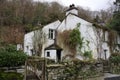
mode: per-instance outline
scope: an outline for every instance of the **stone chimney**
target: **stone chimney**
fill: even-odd
[[[68,10],[66,10],[66,16],[71,13],[72,14],[78,15],[78,10],[73,3],[72,5],[70,5]]]

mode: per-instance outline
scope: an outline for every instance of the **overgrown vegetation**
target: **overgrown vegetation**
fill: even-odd
[[[90,49],[89,45],[89,41],[84,39],[84,37],[82,37],[80,31],[79,32],[80,27],[80,23],[79,22],[76,26],[76,28],[72,30],[66,30],[61,33],[59,33],[59,37],[63,43],[64,47],[67,47],[67,50],[68,48],[71,53],[72,53],[73,57],[78,53],[80,53],[78,54],[84,57],[84,60],[92,59],[92,51]],[[87,46],[87,50],[86,48]],[[67,54],[66,56],[68,56]],[[69,56],[71,56],[70,54]]]
[[[72,64],[68,63],[64,72],[64,73],[68,73],[69,75],[67,77],[68,79],[66,80],[75,80],[82,79],[86,79],[90,77],[93,77],[94,74],[94,77],[99,76],[100,76],[100,73],[98,69],[97,71],[97,67],[96,67],[94,62],[84,62],[79,60],[75,60],[71,63]]]
[[[34,30],[37,26],[38,24],[43,26],[54,21],[59,19],[60,20],[62,21],[65,17],[65,10],[66,10],[69,8],[62,5],[57,2],[53,2],[49,3],[47,2],[43,2],[31,0],[0,0],[0,39],[4,40],[5,42],[14,43],[21,43],[23,42],[23,38],[24,34]],[[96,11],[92,11],[88,9],[83,9],[83,8],[79,6],[75,6],[78,8],[78,16],[79,16],[84,19],[90,22],[92,22],[92,21],[95,16],[92,15],[95,14],[101,14],[101,17],[102,21],[103,21],[109,18],[110,16],[108,12],[111,12],[109,11],[101,10],[100,12]],[[15,29],[17,28],[18,30]]]
[[[116,30],[120,35],[120,0],[115,0],[114,5],[115,6],[113,16],[111,20],[109,21],[108,26],[109,27],[114,30]]]
[[[32,37],[33,43],[33,47],[34,55],[41,56],[43,44],[45,44],[45,43],[47,39],[46,40],[46,35],[42,30],[42,28],[39,28],[39,30],[34,31],[34,36]]]
[[[14,45],[9,44],[5,45],[7,44],[2,44],[5,46],[0,46],[0,67],[13,67],[20,66],[25,64],[25,59],[26,61],[27,56],[24,52],[20,51],[17,51]]]
[[[116,53],[112,54],[110,58],[110,62],[114,63],[115,64],[119,64],[120,62],[120,54],[119,53]]]
[[[56,70],[57,71],[52,73],[60,76],[56,78],[58,79],[56,80],[87,80],[87,79],[92,77],[93,79],[93,77],[102,76],[102,69],[99,68],[102,66],[97,67],[96,62],[92,61],[92,62],[77,60],[79,59],[74,59],[74,60],[66,62],[63,63],[64,66],[59,67],[61,68],[60,72],[58,68],[58,70],[54,68],[52,68],[52,65],[51,68],[52,69],[54,69],[50,71],[52,71]]]
[[[23,80],[23,75],[18,73],[12,72],[1,72],[0,70],[0,80]]]
[[[111,55],[110,60],[109,58],[110,63],[111,67],[110,65],[111,69],[111,73],[116,74],[120,74],[120,53],[115,53]]]

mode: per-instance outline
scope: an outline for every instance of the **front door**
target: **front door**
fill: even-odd
[[[57,50],[56,57],[57,55],[57,62],[60,62],[61,60],[61,50]]]

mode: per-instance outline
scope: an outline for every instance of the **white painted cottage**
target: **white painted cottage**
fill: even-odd
[[[95,31],[96,27],[92,25],[94,24],[92,23],[91,23],[79,17],[78,16],[78,10],[73,4],[66,12],[66,16],[64,20],[61,22],[58,20],[47,25],[43,27],[42,31],[46,34],[46,39],[47,39],[45,43],[43,44],[42,49],[42,53],[41,57],[45,57],[50,59],[54,59],[56,61],[61,61],[64,56],[72,54],[68,49],[64,48],[63,43],[59,41],[56,37],[59,36],[56,34],[61,33],[66,30],[71,30],[75,28],[76,28],[77,24],[81,23],[80,24],[79,31],[81,32],[81,36],[84,37],[84,41],[88,40],[89,42],[89,51],[90,49],[92,52],[92,56],[94,59],[101,58],[105,59],[109,58],[111,53],[110,50],[110,49],[107,42],[108,42],[108,34],[109,34],[107,29],[102,28],[102,29],[98,27],[97,29],[99,29],[99,32]],[[29,55],[31,56],[33,53],[33,43],[32,39],[34,35],[34,32],[36,31],[32,31],[32,32],[25,34],[24,41],[24,52],[25,52]],[[79,51],[77,51],[75,55],[75,57],[79,59],[84,59],[79,55]],[[87,50],[88,48],[84,48]]]

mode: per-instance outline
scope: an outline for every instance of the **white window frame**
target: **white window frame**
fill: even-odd
[[[55,30],[53,29],[49,29],[48,39],[49,38],[50,39],[54,39],[55,37]]]

